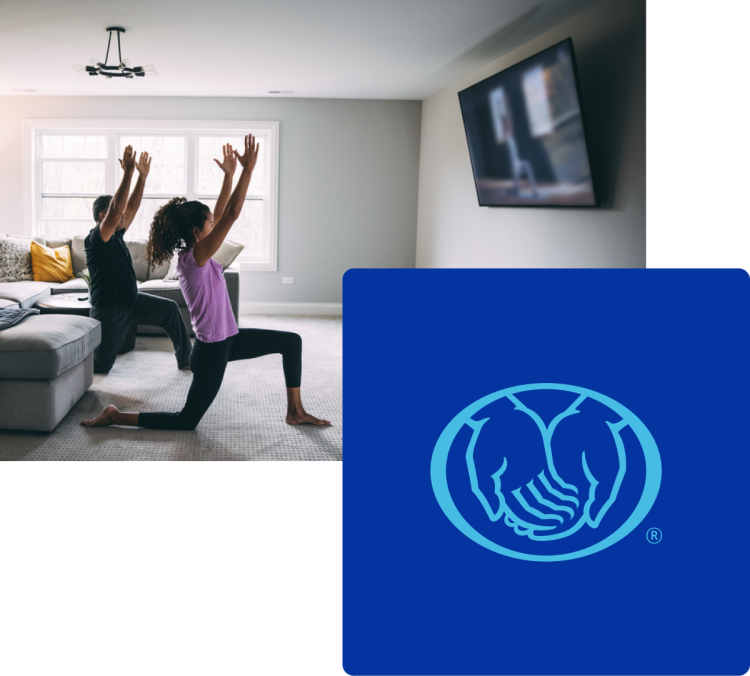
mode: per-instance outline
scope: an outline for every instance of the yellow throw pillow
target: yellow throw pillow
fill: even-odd
[[[34,281],[51,282],[65,282],[74,278],[72,266],[72,259],[70,248],[66,246],[54,249],[46,247],[32,240],[31,245],[32,272]]]

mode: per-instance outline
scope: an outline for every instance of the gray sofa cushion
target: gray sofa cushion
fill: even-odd
[[[148,274],[148,280],[157,280],[164,279],[168,272],[171,265],[168,262],[156,267],[153,271],[149,265]]]
[[[87,263],[84,246],[85,236],[77,236],[72,238],[70,247],[71,247],[73,275],[78,275],[83,270],[87,268]]]
[[[50,248],[60,248],[66,246],[71,247],[72,240],[69,238],[64,238],[60,239],[46,239],[46,246]]]
[[[51,432],[90,387],[93,381],[93,353],[54,379],[21,380],[17,379],[0,379],[0,429],[31,430],[42,432]]]
[[[77,278],[61,283],[48,283],[52,294],[77,293],[88,293],[88,286],[82,279]]]
[[[137,281],[144,281],[148,279],[148,267],[146,259],[147,240],[130,240],[126,239],[125,241],[131,256]],[[78,275],[82,270],[88,268],[85,252],[85,236],[73,237],[71,243],[72,263],[74,275]]]
[[[239,321],[240,273],[239,265],[235,263],[224,270],[224,276],[231,304],[235,318]]]
[[[29,317],[10,328],[0,332],[0,378],[27,379],[47,379],[54,378],[81,361],[90,354],[101,341],[101,326],[98,321],[85,317],[73,315],[52,314]]]
[[[18,303],[23,308],[32,307],[37,301],[42,300],[50,295],[50,285],[45,282],[24,281],[22,282],[12,282],[0,283],[0,298]]]
[[[154,279],[138,284],[138,291],[173,300],[181,307],[187,307],[185,300],[179,285],[179,281],[171,281],[158,279]]]
[[[133,266],[137,281],[146,281],[148,278],[148,265],[146,260],[147,240],[127,240],[126,238],[125,242],[131,255]]]

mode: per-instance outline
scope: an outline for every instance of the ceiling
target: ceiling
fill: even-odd
[[[395,99],[422,99],[477,68],[497,58],[601,0],[307,0],[158,0],[130,0],[126,3],[107,0],[0,0],[0,95],[110,95],[269,97],[268,90],[292,90],[295,97]],[[91,56],[103,62],[107,45],[107,26],[123,26],[127,32],[121,36],[122,56],[135,65],[155,64],[159,76],[132,80],[80,77],[70,68],[74,64],[86,65]],[[113,45],[108,63],[118,60]]]

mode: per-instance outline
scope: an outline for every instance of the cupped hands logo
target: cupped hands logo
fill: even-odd
[[[661,481],[661,461],[654,438],[639,418],[626,407],[604,395],[578,386],[545,383],[510,387],[481,398],[456,415],[441,434],[433,452],[431,468],[432,489],[443,512],[462,533],[487,549],[515,558],[538,561],[557,561],[583,557],[609,547],[630,533],[644,519],[655,502]]]

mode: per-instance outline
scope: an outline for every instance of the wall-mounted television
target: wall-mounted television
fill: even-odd
[[[572,40],[568,38],[460,92],[459,98],[478,198],[480,206],[529,206],[592,207],[599,206],[591,170],[581,103],[580,88]]]

